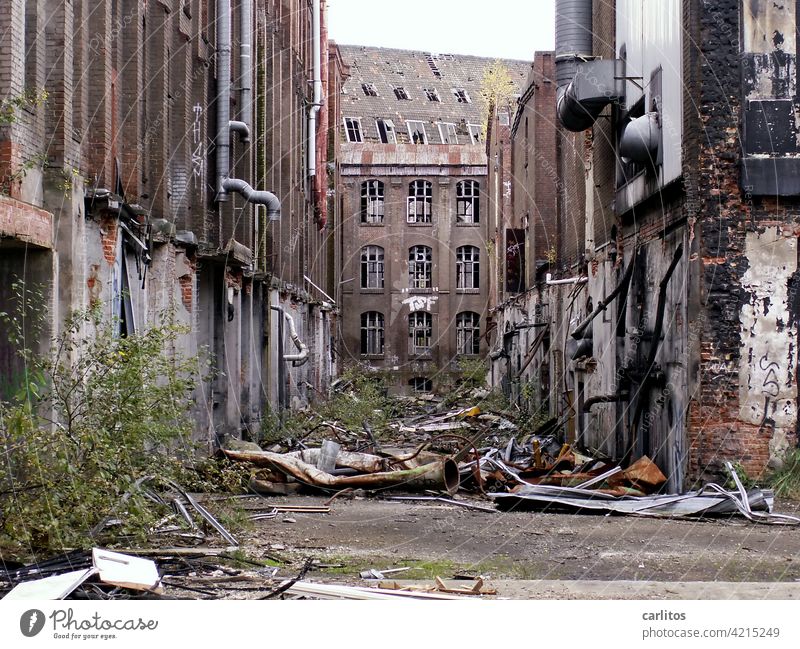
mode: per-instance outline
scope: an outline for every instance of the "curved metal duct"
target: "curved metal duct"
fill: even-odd
[[[643,165],[655,166],[658,162],[661,136],[658,113],[651,112],[632,120],[625,128],[619,142],[619,154],[624,160]]]

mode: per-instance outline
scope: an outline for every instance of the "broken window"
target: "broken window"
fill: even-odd
[[[410,96],[404,87],[395,87],[394,92],[398,100],[410,100]]]
[[[479,289],[480,285],[479,270],[479,259],[480,253],[478,248],[474,246],[462,246],[457,249],[456,277],[457,281],[456,288],[460,290],[473,289]]]
[[[370,311],[361,314],[361,354],[368,355],[383,355],[384,351],[384,317],[382,313],[375,311]]]
[[[508,112],[507,111],[503,111],[498,114],[498,120],[500,125],[507,126],[510,124],[510,117]]]
[[[459,103],[467,103],[467,104],[471,103],[471,99],[469,95],[465,89],[461,88],[453,88],[452,91],[454,95]]]
[[[363,138],[360,118],[351,118],[345,117],[344,119],[346,131],[347,141],[352,142],[359,143],[363,142]]]
[[[427,355],[431,353],[432,337],[432,314],[419,311],[410,313],[409,318],[409,354],[413,356]]]
[[[368,289],[384,289],[384,249],[379,246],[370,245],[362,248],[361,257],[361,288]]]
[[[415,377],[409,380],[409,386],[413,392],[420,393],[428,393],[432,391],[432,380],[428,378],[424,377]]]
[[[436,55],[428,53],[425,56],[427,62],[430,68],[433,73],[437,78],[441,78],[442,74],[435,61],[439,57]]]
[[[464,355],[475,355],[479,354],[480,348],[480,315],[474,312],[462,312],[457,315],[456,323],[457,343],[457,354]]]
[[[375,84],[371,83],[362,83],[362,90],[366,96],[377,97],[379,96]]]
[[[457,197],[456,208],[457,223],[464,223],[475,224],[479,222],[479,209],[480,189],[478,181],[467,180],[457,183],[456,188]]]
[[[432,183],[424,180],[415,180],[409,184],[409,192],[407,202],[407,223],[432,223]]]
[[[441,142],[444,144],[458,144],[456,125],[453,123],[445,123],[443,122],[438,124],[439,131]]]
[[[467,126],[470,136],[472,144],[481,144],[483,137],[483,129],[481,125],[473,124],[467,124]]]
[[[425,88],[424,91],[428,100],[434,102],[440,102],[441,100],[438,91],[434,88]]]
[[[361,223],[376,224],[383,223],[384,219],[384,182],[377,180],[369,180],[362,183],[361,190]]]
[[[420,121],[412,121],[407,121],[407,125],[410,141],[414,144],[428,144],[427,135],[425,129],[424,122]]]
[[[376,125],[380,141],[383,143],[395,144],[397,142],[395,128],[392,120],[386,119],[376,119]]]
[[[414,246],[409,249],[409,287],[413,289],[429,289],[432,285],[432,249],[427,246]]]

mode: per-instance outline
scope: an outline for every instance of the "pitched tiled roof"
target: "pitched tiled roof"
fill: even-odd
[[[389,119],[394,123],[398,143],[409,142],[408,120],[423,121],[429,144],[442,144],[437,123],[442,122],[455,124],[459,144],[470,144],[470,139],[466,124],[482,125],[483,117],[479,94],[484,72],[496,59],[463,55],[435,54],[418,51],[347,45],[338,45],[345,64],[350,65],[350,76],[345,84],[341,105],[343,117],[360,119],[361,131],[365,142],[380,142],[375,119]],[[508,69],[515,86],[514,93],[521,93],[526,83],[531,64],[523,61],[500,60]],[[470,102],[459,101],[456,95],[457,90],[463,91]],[[401,87],[409,98],[401,100],[395,90]],[[440,101],[430,101],[427,90],[439,96]]]

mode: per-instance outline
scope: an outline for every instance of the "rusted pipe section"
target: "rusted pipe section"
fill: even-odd
[[[302,483],[321,488],[332,489],[359,488],[373,490],[399,487],[410,490],[444,490],[451,494],[455,494],[459,487],[460,477],[457,465],[449,458],[412,469],[397,471],[383,472],[354,476],[335,476],[322,471],[298,458],[264,451],[260,452],[244,452],[223,450],[224,455],[234,461],[249,462],[258,467],[276,469]]]

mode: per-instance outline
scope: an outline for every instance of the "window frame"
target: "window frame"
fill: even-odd
[[[393,86],[393,91],[397,100],[402,101],[410,101],[411,99],[410,93],[407,91],[406,87],[402,86]]]
[[[348,117],[344,116],[343,119],[345,129],[345,133],[348,143],[364,143],[364,133],[360,117]],[[351,139],[351,128],[348,122],[351,122],[355,125],[357,134],[360,139]]]
[[[452,92],[456,99],[458,103],[472,104],[471,98],[469,94],[465,88],[461,87],[452,87]]]
[[[457,355],[466,356],[476,356],[480,354],[480,314],[472,311],[464,311],[458,313],[456,317],[456,351]]]
[[[371,97],[378,97],[380,96],[378,92],[375,84],[370,82],[362,82],[361,87],[362,85],[362,90],[366,96]]]
[[[480,224],[480,183],[475,180],[463,180],[456,183],[456,223],[460,225],[476,225]]]
[[[441,144],[459,144],[456,124],[448,122],[437,122]],[[450,141],[450,132],[452,129],[452,137],[454,141]],[[444,131],[443,127],[447,127]],[[445,135],[445,131],[447,131],[447,135]]]
[[[460,292],[480,291],[480,250],[477,246],[469,245],[463,245],[456,248],[456,290]]]
[[[385,221],[385,185],[382,180],[374,179],[369,179],[362,182],[360,196],[361,201],[360,214],[360,221],[361,225],[383,225]],[[374,192],[370,189],[374,187]]]
[[[433,187],[432,182],[422,179],[418,179],[409,183],[407,201],[407,223],[414,225],[431,225],[433,221]],[[420,204],[423,206],[420,211]]]
[[[467,129],[469,133],[472,145],[478,144],[482,144],[483,134],[483,128],[481,125],[472,123],[467,123]]]
[[[396,128],[392,119],[376,118],[375,121],[379,139],[382,143],[391,144],[397,144]],[[388,139],[384,140],[381,131],[381,126],[382,124],[387,138]]]
[[[379,245],[369,244],[361,247],[360,280],[360,288],[366,290],[383,290],[385,287],[385,249]]]
[[[406,122],[408,133],[409,138],[409,142],[413,144],[420,144],[427,145],[429,141],[425,127],[425,122],[421,120],[407,120]],[[422,142],[415,142],[411,124],[419,124],[421,128],[422,138]]]
[[[416,311],[409,313],[408,317],[409,331],[409,354],[414,357],[425,356],[430,356],[432,353],[433,341],[433,319],[432,314],[426,311]],[[421,345],[416,344],[421,341],[428,344]]]
[[[411,290],[430,290],[433,286],[432,278],[433,258],[433,249],[429,246],[418,244],[410,247],[408,253],[408,285]]]
[[[441,103],[441,96],[436,88],[424,88],[424,91],[429,102]]]
[[[362,356],[384,356],[385,352],[385,318],[382,312],[376,311],[367,311],[361,313],[361,323],[360,350]]]
[[[409,388],[416,394],[430,394],[433,390],[433,383],[431,379],[427,377],[412,377],[408,382]],[[423,387],[419,388],[420,383]]]

